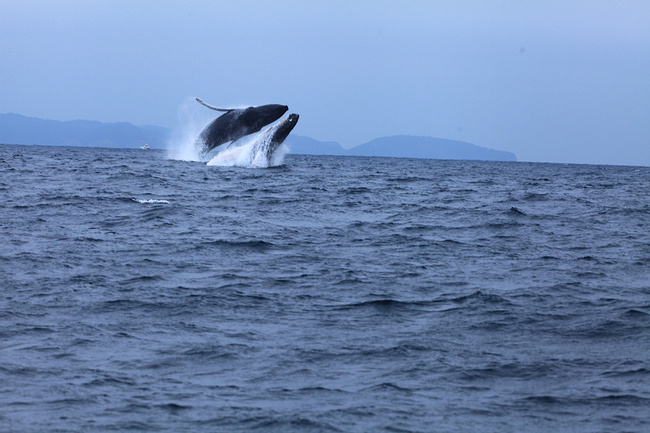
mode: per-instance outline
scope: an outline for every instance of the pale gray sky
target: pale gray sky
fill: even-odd
[[[178,128],[180,106],[195,95],[216,106],[233,106],[283,103],[302,116],[294,133],[351,147],[381,136],[401,134],[424,135],[461,140],[496,149],[515,152],[520,160],[557,162],[650,165],[650,2],[644,0],[540,1],[309,1],[43,0],[0,1],[0,111],[58,120],[86,119],[107,122],[121,121]]]

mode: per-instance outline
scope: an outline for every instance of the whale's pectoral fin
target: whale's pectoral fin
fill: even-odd
[[[235,109],[224,109],[215,107],[210,105],[206,103],[200,99],[199,98],[195,98],[197,102],[198,102],[208,108],[216,111],[227,112],[233,111]]]

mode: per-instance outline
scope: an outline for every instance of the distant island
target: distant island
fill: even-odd
[[[0,144],[47,145],[89,147],[136,148],[147,144],[152,148],[165,149],[171,130],[163,127],[155,126],[137,126],[127,122],[111,123],[84,120],[62,121],[48,120],[14,114],[0,114]],[[344,149],[338,142],[323,142],[304,136],[290,135],[285,142],[293,154],[355,156],[371,156],[440,159],[487,160],[494,161],[516,161],[516,155],[511,152],[495,150],[460,141],[439,138],[403,135],[378,138],[350,149]]]

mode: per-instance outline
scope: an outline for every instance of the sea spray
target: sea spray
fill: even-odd
[[[179,126],[173,131],[167,144],[167,157],[170,159],[192,161],[202,161],[200,153],[195,144],[197,138],[201,132],[214,118],[213,112],[207,111],[197,104],[193,98],[187,98],[181,105],[178,110]]]

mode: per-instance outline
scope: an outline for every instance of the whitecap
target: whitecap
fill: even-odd
[[[171,203],[167,200],[155,199],[135,199],[134,197],[133,201],[140,203],[147,204],[169,204]]]

